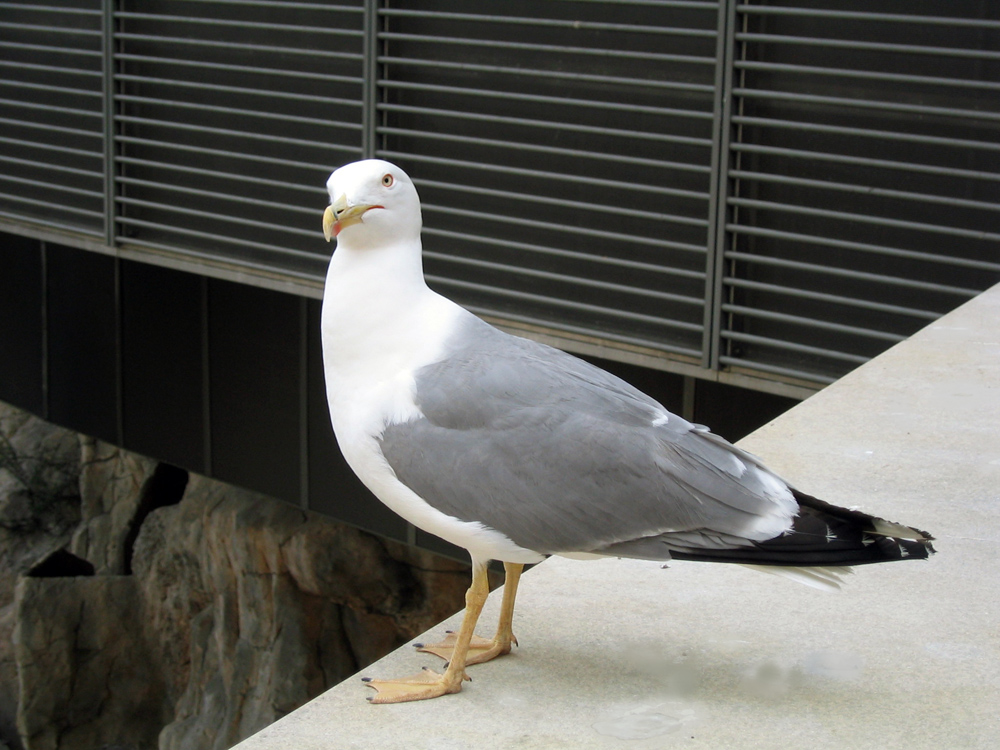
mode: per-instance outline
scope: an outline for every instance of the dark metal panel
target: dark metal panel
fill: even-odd
[[[47,306],[48,420],[118,445],[121,441],[119,432],[117,259],[52,244],[46,244]]]
[[[946,4],[929,0],[908,4],[905,13],[894,13],[894,4],[857,1],[826,8],[740,4],[735,62],[733,133],[724,259],[720,365],[727,367],[783,375],[817,383],[828,383],[1000,279],[1000,104],[1000,9],[994,4]]]
[[[163,460],[192,471],[206,473],[204,436],[202,327],[204,318],[202,287],[207,282],[199,276],[145,264],[121,261],[122,309],[123,438],[126,449]]]
[[[403,542],[407,541],[408,530],[406,522],[376,499],[363,485],[346,463],[334,437],[326,397],[320,334],[320,302],[309,300],[307,312],[308,380],[307,414],[308,430],[308,488],[309,508],[329,515],[356,526]]]
[[[38,222],[103,238],[105,217],[102,115],[103,105],[101,0],[73,0],[58,4],[0,3],[0,217]]]
[[[41,247],[39,241],[0,232],[0,399],[44,417],[43,370],[43,268]]]
[[[428,3],[395,3],[380,10],[380,147],[375,153],[400,163],[414,175],[424,203],[426,266],[431,283],[479,313],[566,332],[586,331],[604,340],[632,344],[700,362],[703,351],[709,204],[714,133],[719,5],[715,3],[505,3],[502,13],[489,5],[441,0]]]
[[[362,12],[361,3],[214,2],[159,0],[152,2],[124,2],[117,14],[116,94],[119,161],[116,240],[123,245],[231,262],[315,282],[322,277],[327,249],[319,235],[317,213],[325,203],[322,187],[331,168],[361,156]]]
[[[208,327],[211,473],[214,477],[298,504],[301,499],[300,470],[300,336],[299,297],[223,281],[208,280]]]

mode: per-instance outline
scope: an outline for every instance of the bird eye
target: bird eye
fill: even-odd
[[[382,178],[382,185],[385,187],[391,187],[394,183],[394,177],[390,174],[385,174]]]

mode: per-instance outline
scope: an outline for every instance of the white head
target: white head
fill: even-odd
[[[333,237],[338,237],[338,246],[362,249],[419,240],[422,223],[419,198],[410,178],[400,168],[386,161],[372,159],[347,164],[332,173],[327,183],[331,204],[324,213],[323,228],[327,242]]]

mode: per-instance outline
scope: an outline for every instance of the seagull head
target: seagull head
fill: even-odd
[[[336,236],[339,244],[346,242],[353,246],[377,246],[420,237],[421,217],[419,198],[411,180],[400,168],[387,161],[371,159],[347,164],[332,173],[327,183],[331,202],[324,213],[323,230],[327,242]]]

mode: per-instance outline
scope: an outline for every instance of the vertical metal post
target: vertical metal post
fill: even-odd
[[[115,351],[115,428],[117,445],[127,448],[125,437],[124,374],[125,364],[124,360],[125,356],[123,335],[122,270],[122,259],[117,256],[113,258],[114,268]]]
[[[200,280],[200,298],[201,318],[200,345],[202,392],[201,396],[203,455],[203,473],[207,476],[213,476],[212,426],[211,411],[211,377],[210,354],[210,331],[209,280],[207,276],[201,275]]]
[[[730,154],[733,77],[733,58],[735,47],[736,6],[739,0],[724,0],[720,3],[717,52],[716,93],[712,162],[708,257],[706,278],[705,335],[703,350],[703,366],[716,372],[720,367],[719,361],[721,340],[723,279],[725,272],[724,254],[727,240],[726,230],[730,184],[728,177]]]
[[[378,59],[380,48],[379,36],[381,21],[379,13],[380,0],[364,0],[363,71],[362,114],[362,158],[371,158],[377,155],[378,148],[378,139],[377,130],[378,126],[379,66]]]
[[[308,509],[310,500],[309,495],[309,380],[308,374],[309,362],[309,347],[314,344],[309,339],[309,319],[308,298],[299,296],[299,359],[298,363],[299,373],[299,479],[300,483],[299,504],[304,509]]]
[[[682,379],[682,403],[681,414],[682,418],[693,422],[697,419],[695,406],[697,381],[693,376],[684,376]]]
[[[117,0],[102,0],[103,19],[102,24],[103,109],[104,200],[105,244],[110,247],[115,245],[117,207],[116,202],[117,150],[116,137],[116,98],[115,66],[116,38],[115,40]]]
[[[47,242],[43,240],[39,242],[39,249],[41,265],[41,385],[42,397],[42,412],[41,417],[46,420],[50,420],[50,405],[49,392],[50,388],[49,355],[49,307],[48,303],[49,291],[48,257]]]

